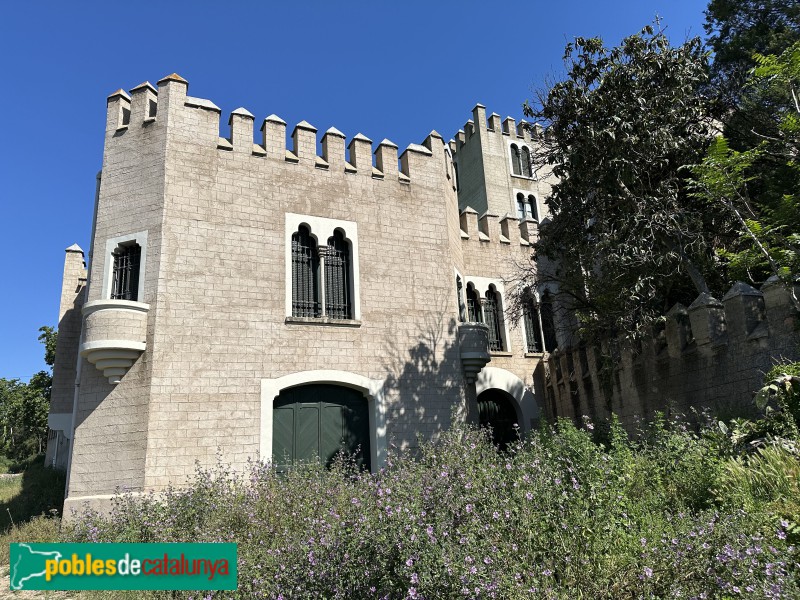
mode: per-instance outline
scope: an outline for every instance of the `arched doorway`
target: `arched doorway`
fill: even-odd
[[[519,420],[512,396],[503,390],[492,388],[484,391],[478,395],[477,400],[479,412],[479,423],[481,427],[491,427],[493,443],[502,450],[506,449],[508,445],[518,440],[520,431]]]
[[[328,384],[309,384],[283,390],[275,400],[273,408],[273,462],[281,471],[298,462],[306,462],[318,459],[328,467],[340,451],[353,456],[357,464],[363,469],[370,470],[370,434],[368,402],[361,392],[350,388]]]

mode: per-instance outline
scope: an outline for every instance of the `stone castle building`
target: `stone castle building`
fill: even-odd
[[[533,175],[529,158],[538,133],[476,106],[472,118],[449,144],[434,130],[420,145],[412,144],[401,153],[389,139],[376,144],[359,133],[349,140],[333,126],[321,135],[322,156],[317,155],[318,130],[304,120],[291,130],[291,147],[286,147],[286,123],[274,114],[265,118],[254,141],[254,116],[242,107],[229,115],[230,137],[220,137],[220,109],[209,100],[188,96],[186,80],[171,74],[154,87],[148,83],[109,96],[103,162],[98,181],[87,273],[82,249],[74,245],[66,251],[47,453],[49,463],[68,470],[66,513],[87,501],[101,508],[117,490],[159,490],[194,473],[195,463],[210,465],[218,451],[233,466],[243,466],[248,458],[272,460],[280,466],[318,456],[326,462],[342,448],[355,453],[365,468],[379,469],[389,446],[414,447],[420,438],[431,438],[457,418],[492,424],[499,442],[537,426],[545,401],[543,354],[557,345],[550,298],[533,295],[517,325],[508,315],[508,281],[518,263],[527,261],[549,187]]]
[[[535,428],[541,417],[606,418],[614,411],[628,425],[656,410],[710,407],[719,414],[742,412],[731,401],[747,401],[775,360],[800,358],[799,318],[785,287],[771,280],[760,291],[739,282],[720,301],[704,293],[688,307],[677,305],[668,313],[664,329],[635,349],[610,342],[602,349],[582,347],[555,323],[551,290],[532,290],[516,319],[509,314],[510,282],[528,260],[545,213],[549,182],[534,175],[530,158],[542,132],[475,106],[473,116],[448,144],[435,132],[401,152],[389,139],[374,143],[360,133],[350,139],[332,126],[320,136],[322,156],[317,155],[318,130],[305,121],[294,126],[287,149],[285,122],[273,114],[264,119],[254,140],[255,117],[242,107],[229,115],[229,137],[220,137],[220,110],[212,101],[188,96],[188,82],[173,73],[153,86],[148,83],[109,96],[102,171],[98,176],[88,273],[80,247],[66,249],[49,427],[47,463],[68,470],[66,514],[86,502],[102,509],[117,490],[156,491],[182,481],[217,456],[239,468],[250,458],[274,461],[280,469],[297,460],[330,459],[341,449],[354,453],[364,468],[380,469],[390,445],[413,448],[420,438],[433,438],[456,418],[490,425],[499,444]]]

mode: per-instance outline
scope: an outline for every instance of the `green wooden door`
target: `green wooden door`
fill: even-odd
[[[330,465],[337,453],[341,451],[353,455],[361,468],[370,469],[370,445],[368,403],[361,393],[352,389],[333,385],[313,384],[284,390],[275,401],[273,413],[273,460],[281,471],[297,461],[305,462],[319,459],[324,465]]]

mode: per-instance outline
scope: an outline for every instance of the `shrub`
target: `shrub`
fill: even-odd
[[[456,427],[442,434],[438,443],[425,443],[417,453],[390,452],[385,467],[375,475],[362,473],[343,457],[329,470],[308,464],[283,475],[260,463],[253,463],[241,473],[220,464],[210,470],[198,469],[192,486],[141,497],[121,496],[109,517],[86,513],[64,535],[74,541],[234,541],[239,547],[239,598],[506,598],[771,597],[798,595],[798,554],[791,542],[791,530],[765,508],[746,512],[732,502],[716,500],[712,491],[722,463],[706,437],[661,420],[634,441],[612,422],[607,447],[594,444],[590,433],[563,420],[498,453],[483,432]]]

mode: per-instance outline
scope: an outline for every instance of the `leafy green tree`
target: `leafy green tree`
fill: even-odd
[[[740,151],[731,148],[727,139],[722,137],[712,144],[703,162],[691,168],[694,178],[695,197],[710,202],[712,208],[722,208],[732,215],[741,237],[731,240],[718,253],[727,263],[730,279],[750,281],[757,284],[774,274],[790,285],[800,270],[800,196],[797,191],[800,181],[800,98],[800,41],[796,43],[779,55],[755,56],[757,66],[752,72],[746,87],[759,91],[750,96],[750,101],[757,100],[770,109],[770,135],[759,134],[763,139],[754,148]],[[795,305],[800,311],[800,301],[794,296]]]
[[[717,285],[714,252],[717,232],[724,231],[730,219],[691,198],[684,166],[699,163],[714,135],[709,103],[700,91],[708,80],[708,56],[698,37],[673,48],[664,33],[649,26],[609,50],[599,38],[579,38],[565,47],[566,78],[541,94],[534,104],[525,103],[525,114],[548,128],[534,160],[540,170],[550,168],[558,179],[548,200],[552,222],[542,225],[534,251],[535,262],[524,275],[525,284],[540,286],[555,283],[560,306],[577,313],[585,340],[595,339],[618,333],[635,336],[676,301],[687,301]]]
[[[744,83],[755,64],[754,55],[780,54],[784,49],[800,39],[800,4],[795,0],[711,0],[705,13],[706,19],[704,27],[708,35],[708,44],[715,53],[711,71],[713,85],[728,106],[739,106],[744,88]]]
[[[15,379],[0,378],[0,449],[8,457],[14,459],[24,459],[44,451],[47,437],[47,420],[49,409],[52,380],[52,374],[47,371],[40,371],[33,375],[28,383]],[[41,327],[39,339],[45,347],[45,361],[49,366],[53,365],[57,333],[51,327]]]

